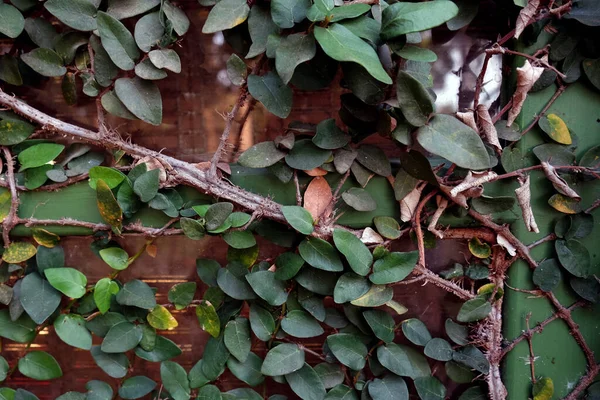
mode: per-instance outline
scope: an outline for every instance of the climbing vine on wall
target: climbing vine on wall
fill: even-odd
[[[37,380],[61,379],[63,370],[51,353],[30,348],[41,331],[50,330],[67,346],[88,350],[107,379],[88,381],[85,392],[68,391],[59,399],[166,398],[175,399],[283,399],[268,386],[271,381],[285,384],[301,399],[408,399],[411,392],[423,400],[443,399],[450,395],[438,372],[469,388],[454,396],[461,399],[507,398],[501,378],[501,360],[520,342],[527,341],[531,350],[531,397],[537,400],[553,398],[553,377],[537,376],[531,337],[555,319],[563,319],[586,356],[587,371],[566,398],[597,398],[600,388],[592,383],[600,370],[594,354],[573,319],[570,311],[599,301],[600,285],[587,248],[579,241],[591,233],[594,223],[591,213],[600,202],[583,198],[583,189],[598,180],[600,145],[592,148],[576,161],[577,137],[559,115],[547,112],[554,101],[576,80],[600,89],[600,51],[595,43],[600,11],[595,1],[515,0],[513,29],[486,49],[471,108],[452,115],[436,113],[431,64],[438,56],[423,45],[421,32],[440,27],[454,31],[467,27],[477,13],[478,1],[386,2],[382,0],[258,0],[200,0],[210,11],[201,32],[208,34],[222,32],[236,51],[227,62],[227,76],[239,89],[239,99],[226,114],[226,125],[211,163],[192,164],[126,141],[103,119],[106,113],[155,125],[162,122],[162,98],[154,81],[182,71],[176,45],[188,31],[190,22],[178,5],[165,0],[14,0],[0,3],[0,33],[15,40],[0,58],[0,139],[3,161],[0,201],[4,247],[0,269],[0,338],[28,345],[11,365],[0,356],[0,379],[8,384],[18,374]],[[201,294],[195,281],[175,284],[168,292],[168,303],[158,305],[153,288],[141,280],[120,277],[142,254],[157,255],[156,236],[184,234],[192,241],[219,235],[227,246],[227,265],[205,258],[196,260],[197,274],[207,288]],[[225,148],[236,119],[242,126],[258,102],[277,117],[287,118],[293,106],[293,90],[315,90],[339,84],[348,89],[342,96],[339,117],[310,125],[293,123],[273,141],[260,142],[242,153],[234,166],[227,163]],[[556,313],[538,325],[509,342],[502,340],[502,299],[508,287],[504,282],[507,270],[519,258],[531,266],[536,289],[525,292],[549,299]],[[19,215],[20,194],[35,190],[51,191],[86,182],[95,193],[102,224],[71,219],[45,220]],[[435,285],[464,301],[457,315],[445,322],[445,334],[435,338],[420,319],[403,317],[408,310],[394,299],[394,292],[415,281]],[[61,79],[64,102],[75,107],[84,95],[95,99],[98,125],[94,131],[52,117],[9,94],[13,86],[36,86],[45,78]],[[531,174],[537,171],[555,188],[548,204],[566,215],[556,221],[555,232],[529,245],[522,243],[498,215],[519,206],[527,230],[537,233],[536,210],[531,204]],[[57,226],[83,227],[93,234],[92,251],[107,264],[105,277],[92,283],[77,269],[66,265],[60,237],[51,231]],[[488,61],[498,54],[518,58],[517,81],[501,111],[492,113],[480,98]],[[188,371],[174,360],[183,350],[163,333],[178,327],[172,309],[195,313],[199,328],[211,334],[200,360]],[[249,192],[233,178],[232,169],[257,169],[296,190],[296,204],[279,204],[265,194]],[[443,239],[466,240],[470,252],[465,264],[452,264],[438,274],[429,270],[424,249]],[[369,227],[358,229],[344,225],[344,214],[374,212],[381,201],[366,186],[379,179],[386,179],[400,213],[375,217]],[[544,110],[522,131],[515,123],[529,92],[554,85],[558,89]],[[526,156],[515,143],[537,125],[547,134],[546,141]],[[171,218],[161,229],[143,226],[136,216],[147,207]],[[160,382],[132,368],[132,357],[160,364]],[[566,308],[552,292],[563,279],[580,299]],[[383,149],[362,141],[375,133],[395,143],[393,167]],[[38,398],[27,388],[0,387],[0,398],[21,400]],[[256,235],[284,249],[273,259],[260,259]],[[539,261],[531,257],[530,248],[554,240],[556,256]],[[505,181],[519,182],[514,192],[490,197],[483,189]],[[146,243],[131,255],[120,245],[131,233],[146,236]],[[226,369],[240,382],[237,389],[222,391],[219,380]],[[391,251],[392,244],[407,236],[416,243],[416,251]],[[539,41],[550,33],[550,39],[529,53],[506,46]],[[12,229],[23,226],[31,229],[31,241],[11,237]],[[323,341],[318,351],[307,347],[306,339]]]

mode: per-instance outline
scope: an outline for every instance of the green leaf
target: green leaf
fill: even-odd
[[[97,316],[91,320],[86,323],[86,327],[93,333],[97,336],[104,337],[113,325],[126,321],[125,317],[121,314],[114,312],[107,312],[106,314]]]
[[[366,278],[351,272],[347,272],[338,279],[334,289],[334,302],[338,304],[349,302],[361,297],[369,291],[371,285]]]
[[[129,366],[129,360],[124,353],[106,353],[102,352],[100,346],[93,346],[90,352],[95,362],[105,373],[114,378],[122,378],[126,376]]]
[[[414,178],[427,181],[433,185],[437,186],[439,185],[436,176],[432,170],[430,162],[421,152],[413,150],[406,152],[401,152],[399,155],[403,169]]]
[[[183,367],[177,363],[170,361],[165,361],[161,363],[160,372],[161,379],[164,386],[174,400],[189,400],[190,396],[190,389],[187,374]]]
[[[373,261],[373,256],[367,247],[352,233],[342,229],[335,229],[333,235],[334,242],[337,249],[344,255],[353,271],[360,275],[364,276],[368,274],[371,265]]]
[[[135,74],[139,77],[145,80],[158,80],[166,78],[168,75],[166,71],[157,68],[150,60],[151,59],[147,59],[135,65]],[[117,99],[122,106],[122,113],[125,115],[121,117],[132,119],[136,119],[136,117],[128,111],[122,103]]]
[[[113,391],[110,385],[102,381],[93,380],[87,382],[85,386],[88,391],[86,395],[86,400],[107,400],[112,399],[113,395]]]
[[[421,320],[414,318],[413,318],[402,321],[402,330],[406,338],[413,343],[419,346],[425,346],[432,338],[425,324]]]
[[[328,336],[326,342],[329,348],[339,362],[348,367],[354,370],[361,370],[365,366],[368,349],[357,336],[346,333],[339,333]]]
[[[460,363],[483,374],[488,374],[490,365],[485,355],[478,349],[475,346],[469,345],[459,349],[454,352],[452,357],[453,361]]]
[[[116,233],[120,233],[122,226],[122,222],[123,216],[121,208],[109,187],[105,184],[103,180],[98,180],[96,186],[97,206],[101,216],[112,228]],[[114,259],[111,261],[114,263]]]
[[[158,330],[169,330],[173,329],[179,325],[177,321],[168,310],[168,309],[161,305],[156,305],[152,310],[147,316],[147,320],[149,324],[153,327]]]
[[[53,326],[59,338],[68,345],[86,350],[90,350],[92,346],[92,337],[85,325],[85,320],[81,315],[73,314],[61,314],[54,322]]]
[[[367,293],[359,298],[352,301],[351,300],[351,304],[361,307],[377,307],[387,303],[392,299],[393,295],[393,291],[392,287],[388,287],[383,285],[373,285]]]
[[[142,330],[139,325],[135,325],[129,322],[121,322],[110,328],[103,341],[101,346],[101,350],[106,353],[123,353],[136,347],[142,339]]]
[[[65,146],[60,144],[50,143],[40,143],[27,148],[27,149],[19,153],[18,160],[21,165],[20,171],[41,166],[48,163],[58,157],[63,150]],[[43,48],[38,50],[44,50]]]
[[[340,24],[334,23],[327,28],[315,27],[315,37],[327,55],[335,60],[340,61],[356,62],[365,68],[373,77],[386,84],[391,84],[392,80],[383,68],[376,53],[371,46],[355,35],[347,28]]]
[[[263,362],[261,369],[261,374],[268,376],[273,376],[286,375],[298,370],[303,367],[305,358],[304,351],[299,348],[297,344],[284,343],[278,345],[270,350],[267,354]]]
[[[422,126],[426,124],[430,116],[434,111],[434,105],[432,99],[427,90],[420,82],[405,71],[399,70],[396,83],[397,97],[400,109],[408,122],[412,125],[417,126]]]
[[[309,0],[275,0],[271,2],[271,13],[273,22],[281,28],[292,28],[294,24],[300,22],[305,19],[307,13],[311,5]]]
[[[471,371],[471,369],[461,364],[457,363],[453,361],[449,361],[445,363],[445,368],[446,374],[453,382],[460,383],[471,383],[476,376],[474,372]],[[480,399],[485,400],[485,396]]]
[[[253,235],[250,231],[232,231],[225,232],[222,236],[226,243],[233,248],[238,249],[248,249],[256,245],[256,241]]]
[[[196,282],[185,282],[173,285],[168,293],[168,300],[175,305],[176,310],[181,310],[185,308],[190,305],[193,300],[197,286]]]
[[[382,310],[368,310],[363,313],[363,315],[366,321],[373,331],[376,337],[385,342],[388,343],[393,341],[395,337],[395,324],[394,320],[390,314]]]
[[[232,54],[227,61],[227,75],[233,85],[240,86],[245,82],[247,76],[248,68],[246,64],[240,57],[235,54]]]
[[[293,94],[291,89],[287,87],[278,75],[273,72],[268,72],[266,75],[260,76],[252,74],[247,79],[248,90],[252,96],[266,107],[268,111],[281,118],[286,118],[291,111]]]
[[[309,364],[305,363],[302,368],[292,373],[285,375],[285,379],[294,393],[304,400],[316,400],[323,399],[326,393],[325,388],[319,376]]]
[[[254,303],[252,303],[250,307],[249,317],[251,329],[258,339],[263,341],[267,341],[271,339],[271,335],[275,332],[275,323],[272,315],[264,308]]]
[[[346,204],[355,210],[364,212],[373,211],[377,209],[377,203],[369,193],[365,190],[361,188],[350,188],[342,194],[342,198]]]
[[[590,254],[586,247],[577,240],[572,239],[570,240],[555,240],[555,249],[559,260],[562,266],[575,276],[585,278],[590,275]]]
[[[49,380],[58,378],[62,376],[62,369],[53,356],[43,351],[31,351],[18,360],[18,371],[27,377],[37,380]]]
[[[541,161],[546,161],[554,166],[563,166],[572,164],[575,160],[575,156],[571,150],[566,146],[558,144],[553,143],[549,143],[536,146],[533,150],[533,152],[537,158]]]
[[[260,4],[256,4],[251,7],[248,20],[248,28],[252,44],[245,58],[252,58],[266,51],[267,37],[272,34],[278,34],[280,30],[272,20],[270,10],[266,7]]]
[[[31,258],[36,255],[37,251],[36,247],[32,244],[27,242],[13,242],[3,251],[2,259],[6,262],[12,264],[17,264],[25,261]]]
[[[478,170],[488,169],[490,165],[490,158],[481,139],[478,134],[466,125],[449,115],[438,114],[428,122],[430,123],[418,129],[417,140],[427,151],[445,158],[463,168]]]
[[[148,52],[154,46],[158,45],[165,33],[165,29],[161,23],[161,17],[160,12],[154,12],[145,15],[137,21],[134,31],[134,38],[138,47],[144,52]]]
[[[287,300],[288,296],[285,283],[281,280],[277,279],[275,273],[268,271],[258,271],[246,275],[246,279],[256,294],[272,306],[280,306]]]
[[[188,31],[190,24],[190,22],[185,13],[179,8],[174,6],[169,2],[165,1],[162,6],[162,10],[167,18],[171,24],[176,33],[180,36],[184,35]]]
[[[37,325],[27,314],[23,314],[14,321],[12,319],[8,309],[0,310],[0,337],[1,337],[20,343],[26,343],[34,339],[36,335],[36,329]]]
[[[99,32],[102,44],[109,56],[116,66],[123,70],[133,70],[135,63],[139,56],[139,52],[133,36],[129,30],[119,21],[112,16],[104,12],[99,11],[96,18]]]
[[[420,62],[433,62],[437,61],[437,57],[436,53],[428,49],[416,46],[406,45],[401,49],[395,52],[400,56],[405,59]]]
[[[424,350],[424,354],[428,357],[440,361],[448,361],[452,359],[453,355],[453,351],[452,347],[446,340],[439,338],[433,338],[427,342]]]
[[[210,231],[215,230],[225,222],[233,210],[233,204],[225,202],[220,202],[211,205],[206,212],[205,216],[206,224],[206,228]]]
[[[247,273],[246,267],[240,264],[233,265],[229,264],[227,268],[222,268],[218,271],[217,282],[220,289],[229,296],[237,300],[247,300],[257,298],[251,287],[246,280],[245,276]],[[244,273],[238,273],[238,270],[242,270]]]
[[[99,166],[93,166],[89,171],[89,184],[92,189],[97,189],[97,182],[100,180],[104,181],[107,186],[111,189],[115,189],[126,178],[124,174],[116,169],[107,167]]]
[[[224,331],[224,341],[225,345],[231,354],[240,362],[245,362],[250,352],[251,342],[248,320],[244,318],[236,318],[236,319],[228,322]]]
[[[325,332],[318,322],[311,315],[304,311],[300,310],[295,310],[288,312],[281,322],[281,328],[289,335],[299,338],[307,338],[316,337],[321,335]]]
[[[314,230],[312,217],[309,211],[304,208],[300,206],[282,206],[281,210],[288,223],[295,229],[299,232],[305,235],[310,235]]]
[[[471,254],[478,258],[483,259],[490,257],[491,253],[491,247],[487,243],[481,242],[477,236],[468,241],[468,247]]]
[[[124,285],[116,296],[116,300],[119,304],[124,305],[137,307],[149,310],[153,309],[156,305],[154,293],[150,287],[145,283],[139,280],[132,280],[124,284]]]
[[[12,85],[19,86],[23,84],[23,80],[20,73],[18,65],[18,61],[17,57],[7,56],[9,55],[0,56],[0,79]]]
[[[411,3],[401,2],[393,4],[385,9],[382,14],[382,22],[381,35],[384,40],[391,39],[409,33],[418,32],[430,29],[440,25],[454,18],[458,13],[458,8],[453,2],[442,0],[441,1],[422,3]]]
[[[211,337],[206,344],[203,355],[202,372],[205,377],[210,381],[214,380],[223,373],[227,358],[229,358],[230,354],[224,343],[223,337],[222,336],[218,338]]]
[[[61,294],[51,286],[49,282],[43,279],[36,273],[30,273],[22,279],[20,300],[23,307],[32,320],[41,325],[59,306],[61,299]]]
[[[0,145],[9,146],[14,145],[20,143],[25,140],[34,132],[35,128],[33,125],[25,121],[15,120],[10,120],[6,119],[0,121]]]
[[[221,0],[211,10],[202,29],[202,33],[208,34],[229,29],[241,24],[247,19],[250,9],[250,8],[245,0]]]
[[[292,150],[285,158],[286,164],[295,169],[304,170],[308,170],[319,167],[331,157],[331,151],[327,150],[321,149],[314,145],[312,141],[307,139],[296,141]]]
[[[256,386],[264,382],[264,377],[260,371],[262,366],[263,360],[254,353],[250,352],[243,363],[232,357],[228,358],[227,363],[227,367],[235,377],[251,386]]]
[[[547,259],[540,263],[535,269],[533,273],[532,279],[534,284],[538,286],[542,290],[548,292],[552,291],[557,287],[560,282],[562,275],[560,271],[560,265],[557,260],[550,258],[552,259]]]
[[[343,384],[339,384],[330,390],[325,398],[328,400],[358,400],[359,398],[355,391],[349,387]]]
[[[174,50],[170,49],[163,49],[161,50],[154,50],[148,53],[149,58],[152,63],[156,68],[169,70],[175,73],[181,73],[181,62],[178,54]]]
[[[182,354],[182,352],[178,345],[168,339],[161,336],[157,336],[155,346],[153,350],[149,351],[144,350],[140,347],[135,348],[135,354],[139,357],[145,360],[153,362],[159,362],[167,360],[178,356]]]
[[[126,269],[129,265],[129,257],[128,253],[124,250],[118,247],[111,247],[100,250],[99,253],[100,257],[112,268],[116,270],[122,270]]]
[[[579,296],[588,301],[592,303],[596,303],[600,302],[600,282],[593,276],[586,278],[582,278],[572,277],[569,281],[571,287]]]
[[[152,125],[160,125],[162,121],[162,101],[159,88],[152,82],[141,79],[137,78],[119,78],[115,83],[115,91],[119,99],[127,108],[130,112],[138,118]]]
[[[304,62],[311,60],[316,55],[316,44],[313,34],[296,33],[283,37],[276,51],[276,69],[284,84],[287,84],[291,79],[297,66]]]
[[[275,274],[275,278],[282,281],[286,281],[293,278],[300,270],[304,264],[302,257],[297,254],[289,252],[286,252],[279,255],[275,261],[276,268]]]
[[[295,277],[296,281],[303,287],[312,292],[325,296],[333,294],[337,279],[337,275],[332,273],[317,269],[311,268],[303,268]]]
[[[97,25],[95,17],[97,13],[96,7],[89,0],[49,0],[43,4],[48,12],[49,12],[66,25],[74,29],[81,31],[91,31],[96,29]]]
[[[265,141],[257,144],[244,151],[238,160],[238,163],[243,166],[253,168],[262,168],[269,167],[285,157],[287,154],[277,149],[272,141]]]
[[[315,145],[322,149],[331,150],[340,148],[346,146],[350,140],[350,136],[337,127],[335,119],[327,119],[319,123],[316,128],[316,133],[312,140]]]
[[[197,400],[220,400],[222,399],[222,395],[218,387],[213,385],[204,385],[198,392]]]
[[[394,218],[385,216],[378,216],[380,217],[375,217],[373,221],[377,230],[377,232],[387,239],[398,239],[401,235],[400,226],[398,222]]]
[[[420,377],[415,379],[414,382],[418,394],[420,399],[425,400],[442,400],[446,398],[446,388],[439,380],[432,376],[425,377]]]
[[[203,360],[201,358],[191,369],[188,374],[188,379],[190,383],[190,388],[198,388],[204,386],[211,381],[203,374],[202,369]]]
[[[214,337],[218,337],[220,333],[220,321],[214,307],[210,302],[202,299],[196,308],[196,315],[201,328],[202,329],[207,332]]]
[[[331,244],[321,239],[309,237],[304,240],[299,246],[299,252],[302,258],[310,265],[321,270],[337,272],[339,271],[343,271],[344,268],[336,251]]]
[[[182,217],[179,222],[184,233],[187,237],[193,240],[198,240],[202,239],[205,235],[205,228],[203,224],[199,221],[194,219]]]
[[[376,261],[373,266],[373,272],[369,277],[370,281],[376,284],[382,284],[395,283],[400,281],[407,277],[414,269],[418,260],[418,252],[414,251],[404,253],[394,252],[390,253]]]
[[[0,3],[0,33],[9,37],[10,38],[16,38],[20,35],[24,28],[25,23],[24,18],[20,11],[13,6],[5,3]]]
[[[584,167],[597,167],[600,163],[600,146],[594,146],[584,153],[580,160],[578,164]]]
[[[217,261],[209,259],[200,258],[196,260],[197,273],[200,278],[206,285],[214,287],[217,286],[217,276],[218,272],[221,267]]]
[[[391,175],[391,165],[385,153],[379,147],[372,145],[362,145],[358,150],[356,160],[366,168],[379,175],[386,177]]]
[[[488,301],[483,298],[474,298],[464,303],[459,311],[457,318],[458,322],[473,322],[481,320],[487,317],[491,310],[491,305]]]
[[[404,380],[400,377],[392,375],[387,375],[381,379],[375,379],[368,384],[368,392],[373,400],[402,400],[410,398],[407,386]]]
[[[13,389],[12,389],[4,387],[0,388],[0,399],[5,400],[14,400],[15,395],[16,391]]]
[[[597,3],[593,0],[580,0],[573,4],[573,8],[566,14],[566,17],[574,19],[580,22],[585,25],[592,26],[600,26],[600,10]]]
[[[159,176],[160,172],[157,168],[144,173],[136,179],[133,185],[133,189],[135,193],[139,196],[142,202],[148,202],[154,198],[158,192],[159,186]]]
[[[406,376],[414,379],[428,376],[432,373],[425,357],[419,352],[414,349],[404,345],[390,343],[385,346],[381,346],[377,348],[377,357],[380,363],[386,368],[397,375],[402,376]]]
[[[318,374],[323,384],[326,389],[332,388],[344,382],[344,374],[341,368],[338,364],[332,364],[324,362],[314,366],[314,371]]]
[[[119,388],[118,392],[120,397],[124,399],[137,399],[147,395],[148,394],[153,391],[157,384],[152,380],[145,376],[135,376],[125,380]]]
[[[478,212],[482,214],[490,214],[502,212],[507,211],[512,209],[515,203],[515,198],[506,196],[507,197],[495,197],[495,198],[484,196],[482,196],[477,198],[473,198],[471,203],[474,209]]]

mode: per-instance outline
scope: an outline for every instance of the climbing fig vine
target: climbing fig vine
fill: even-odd
[[[238,100],[225,112],[225,128],[211,162],[193,164],[128,141],[104,119],[106,114],[160,126],[163,116],[161,92],[155,82],[181,72],[185,58],[178,45],[191,31],[184,0],[14,0],[0,2],[0,34],[10,46],[0,48],[0,142],[2,157],[0,204],[3,246],[0,270],[0,336],[3,342],[26,344],[18,357],[0,357],[0,399],[19,400],[46,398],[46,394],[15,382],[15,377],[74,383],[52,354],[74,348],[88,351],[104,377],[60,394],[61,400],[160,399],[284,399],[288,396],[307,400],[506,399],[501,366],[506,355],[524,340],[529,345],[530,397],[536,400],[556,398],[553,377],[536,375],[532,337],[553,321],[562,319],[585,356],[586,371],[564,395],[568,399],[600,397],[598,358],[571,312],[600,301],[600,270],[582,241],[593,232],[599,169],[600,145],[578,148],[579,134],[568,127],[568,115],[549,109],[576,82],[600,91],[600,49],[597,44],[600,9],[594,0],[495,0],[511,17],[511,26],[484,49],[471,107],[453,114],[438,113],[431,66],[438,58],[425,39],[431,30],[465,31],[477,14],[480,1],[288,0],[199,0],[208,11],[201,33],[222,35],[234,49],[226,64],[227,77],[239,90]],[[121,272],[138,273],[140,255],[157,256],[157,236],[183,235],[198,242],[217,235],[228,255],[224,264],[204,253],[196,261],[197,279],[173,285],[165,294],[140,279],[123,279]],[[291,121],[284,130],[232,157],[226,149],[230,134],[259,106],[283,120],[291,114],[296,92],[321,90],[335,85],[344,86],[338,117],[306,124]],[[73,218],[41,219],[21,211],[28,192],[43,191],[54,197],[74,184],[94,194],[100,223]],[[93,99],[98,118],[92,130],[62,121],[12,95],[20,86],[39,87],[47,79],[60,80],[64,102],[74,107]],[[456,314],[445,320],[443,331],[434,332],[393,296],[410,287],[433,284],[463,302]],[[527,328],[517,337],[503,340],[503,299],[510,290],[546,299],[554,310],[547,319]],[[102,278],[92,282],[74,265],[68,265],[59,230],[74,227],[91,236],[91,251],[107,265]],[[177,362],[183,348],[165,333],[178,329],[180,313],[189,313],[208,338],[203,350],[191,349],[197,361],[190,369]],[[499,55],[516,80],[499,108],[480,99],[489,61]],[[438,273],[431,270],[425,251],[448,239],[466,242],[464,263],[450,263]],[[520,240],[515,225],[537,234],[545,225],[532,198],[548,196],[544,204],[563,214],[551,222],[554,231],[527,245]],[[530,288],[514,288],[505,283],[509,267],[520,259],[532,269]],[[545,109],[524,116],[529,93],[552,87],[556,89]],[[41,332],[59,337],[61,348],[36,351],[35,342]],[[143,225],[143,212],[159,213],[168,223],[158,227]],[[525,150],[519,141],[535,129],[544,143]],[[536,259],[530,249],[553,241],[552,256]],[[262,257],[258,247],[269,241],[278,247],[276,257]],[[261,190],[242,178],[253,171],[270,189]],[[532,193],[533,180],[547,182],[548,192]],[[133,251],[127,237],[140,234],[146,240]],[[136,366],[159,363],[156,376]],[[392,144],[384,149],[369,139],[376,135]],[[368,214],[369,223],[356,226],[351,219]],[[280,189],[294,194],[283,202],[275,193]],[[560,288],[571,296],[568,305],[557,294]],[[397,251],[399,241],[410,244],[412,250]],[[382,211],[391,202],[393,212]]]

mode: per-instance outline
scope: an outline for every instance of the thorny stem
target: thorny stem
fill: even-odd
[[[539,114],[535,116],[535,117],[528,127],[521,132],[521,137],[527,133],[536,126],[539,121],[545,114],[559,97],[564,93],[568,86],[566,85],[560,84],[558,88],[552,97],[545,106]]]
[[[296,200],[297,206],[301,206],[302,204],[302,198],[299,181],[298,178],[297,170],[294,170],[293,174],[293,178],[295,186],[296,192]]]
[[[530,335],[525,338],[527,339],[529,350],[530,357],[529,355],[529,362],[530,366],[532,383],[534,384],[536,383],[535,370],[535,357],[533,349],[532,339]],[[526,318],[526,326],[528,332],[530,328],[529,322],[532,314],[529,312]]]
[[[527,244],[528,249],[531,249],[546,242],[555,240],[557,238],[556,234],[552,233],[548,235],[528,245]]]
[[[11,206],[8,214],[2,223],[3,233],[2,231],[3,236],[4,246],[7,247],[10,245],[10,232],[17,223],[18,218],[17,216],[17,212],[19,204],[19,199],[16,186],[14,171],[14,162],[10,150],[6,147],[2,147],[3,152],[7,166],[7,176],[9,183],[11,198]]]

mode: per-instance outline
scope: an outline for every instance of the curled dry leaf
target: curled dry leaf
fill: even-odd
[[[484,136],[487,142],[496,148],[501,152],[503,147],[501,146],[498,138],[498,134],[491,117],[487,106],[483,104],[479,104],[477,108],[477,120],[479,128],[479,132]]]
[[[159,171],[159,177],[160,183],[166,182],[167,176],[165,167],[162,162],[153,157],[147,156],[138,160],[135,164],[135,166],[145,163],[148,171],[156,169],[160,170]]]
[[[514,190],[520,207],[522,211],[524,222],[528,231],[532,232],[539,233],[539,229],[535,220],[532,208],[530,202],[531,198],[530,187],[530,177],[528,176],[524,179],[519,178],[520,187]]]
[[[556,190],[560,193],[566,196],[579,200],[582,198],[572,189],[563,178],[559,176],[555,168],[547,162],[541,162],[542,168],[546,176],[550,181]]]
[[[400,201],[401,220],[404,222],[410,221],[412,218],[415,212],[421,197],[421,194],[426,184],[425,182],[422,182],[406,196]]]
[[[268,269],[268,271],[272,272],[276,272],[277,268],[275,264],[271,265]]]
[[[440,188],[447,196],[451,196],[454,197],[454,202],[458,204],[462,207],[466,209],[470,208],[469,207],[467,201],[467,197],[462,193],[457,193],[456,196],[452,196],[451,193],[452,187],[445,185],[440,184]]]
[[[533,20],[538,9],[540,5],[540,0],[529,0],[527,4],[520,12],[516,22],[515,34],[514,36],[517,40],[524,30]]]
[[[444,197],[438,195],[436,196],[437,208],[435,212],[431,219],[429,226],[428,225],[428,230],[442,240],[444,237],[443,233],[435,228],[438,222],[440,217],[442,216],[448,205],[448,200]]]
[[[473,129],[474,131],[478,131],[477,125],[475,121],[474,112],[471,110],[463,112],[458,112],[456,113],[456,117],[462,122]]]
[[[369,227],[366,227],[363,232],[360,240],[365,244],[380,244],[384,242],[384,241],[383,237],[376,232],[376,231]]]
[[[467,175],[463,181],[458,185],[451,189],[450,194],[452,197],[456,197],[460,193],[461,193],[468,197],[478,197],[482,195],[483,191],[483,184],[491,181],[497,178],[497,174],[493,171],[483,172],[477,172],[469,171]]]
[[[507,239],[507,238],[500,234],[498,234],[497,237],[497,243],[502,247],[508,252],[510,256],[515,256],[516,254],[516,249]]]
[[[326,180],[322,177],[318,176],[311,181],[304,194],[304,208],[309,211],[314,220],[318,220],[321,215],[325,215],[326,211],[329,212],[328,208],[333,197],[331,189]]]
[[[535,83],[540,77],[544,71],[544,67],[533,67],[529,61],[530,60],[525,60],[524,66],[517,68],[517,87],[512,99],[512,107],[508,114],[507,126],[510,127],[514,122],[521,110],[526,99],[528,93]]]

